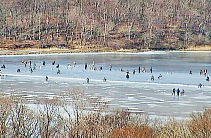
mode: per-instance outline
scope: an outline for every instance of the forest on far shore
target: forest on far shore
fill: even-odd
[[[156,50],[172,50],[185,49],[191,46],[199,46],[210,45],[211,41],[211,1],[201,0],[0,0],[0,49],[34,48],[49,48],[53,47],[70,49],[74,49],[86,47],[91,48],[109,48],[114,50],[123,49],[130,49],[141,50],[145,49]]]

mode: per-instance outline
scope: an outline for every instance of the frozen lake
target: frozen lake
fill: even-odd
[[[109,102],[109,109],[127,109],[134,112],[144,111],[150,115],[158,115],[162,116],[171,115],[179,117],[184,117],[195,111],[200,111],[207,106],[211,106],[211,85],[209,81],[206,81],[205,75],[200,75],[200,70],[208,69],[208,75],[211,70],[211,52],[145,52],[143,53],[83,53],[34,55],[0,56],[0,66],[5,65],[5,68],[1,68],[3,74],[7,74],[7,76],[1,76],[0,83],[0,91],[3,93],[9,94],[13,92],[24,97],[33,102],[34,98],[41,97],[46,97],[51,98],[61,92],[65,92],[74,87],[78,87],[83,90],[88,97],[100,97]],[[186,93],[182,96],[172,95],[172,89],[174,88],[184,89]],[[129,71],[129,79],[126,78],[126,72],[120,71],[121,68]],[[139,72],[139,66],[142,68],[146,67],[146,73]],[[94,60],[96,70],[89,70]],[[34,72],[30,72],[29,61],[31,61],[31,67]],[[197,88],[199,83],[205,85],[201,88]],[[155,81],[150,80],[152,75],[154,75]],[[26,67],[21,61],[27,61]],[[89,84],[85,81],[88,77],[90,80]],[[88,67],[85,71],[85,63],[87,63]],[[158,79],[159,74],[162,74],[162,78]],[[77,61],[74,68],[73,61]],[[113,65],[110,72],[109,65]],[[104,76],[107,80],[105,83],[103,80]],[[55,61],[55,65],[51,65],[53,61]],[[151,74],[150,70],[151,66],[153,70]],[[58,69],[60,70],[60,74],[57,74]],[[99,71],[100,67],[102,67],[102,71]],[[48,81],[46,81],[46,76],[48,76]],[[59,63],[59,68],[56,68],[56,67]],[[43,61],[45,61],[45,65],[43,65]],[[20,68],[20,72],[16,71]],[[132,73],[135,69],[135,74]],[[35,62],[36,67],[33,66]],[[67,64],[71,65],[69,68]],[[191,69],[192,74],[189,73]]]

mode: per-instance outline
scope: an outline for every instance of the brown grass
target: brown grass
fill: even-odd
[[[113,138],[153,138],[153,134],[154,136],[152,128],[148,126],[138,126],[136,127],[131,127],[119,129],[114,129],[111,133],[110,137]]]
[[[191,46],[184,50],[187,51],[211,51],[211,46],[210,45],[207,45],[203,46]]]

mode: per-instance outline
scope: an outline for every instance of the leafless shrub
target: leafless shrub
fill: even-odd
[[[163,126],[160,126],[156,128],[156,131],[157,137],[162,138],[168,138],[166,137],[171,138],[191,138],[191,135],[187,127],[186,121],[182,120],[180,121],[173,119],[175,118],[170,118],[168,122]]]
[[[188,126],[189,130],[192,135],[192,137],[197,138],[201,137],[202,138],[210,138],[211,136],[211,110],[210,108],[206,108],[204,112],[202,113],[192,114],[191,117],[192,119],[189,121]]]

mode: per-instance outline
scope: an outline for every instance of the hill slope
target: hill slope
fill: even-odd
[[[211,22],[210,18],[211,2],[207,1],[193,0],[175,0],[177,1],[169,0],[100,0],[9,0],[0,0],[0,49],[6,49],[29,48],[48,48],[53,47],[69,49],[79,49],[83,48],[88,49],[109,49],[113,50],[126,49],[144,50],[142,49],[165,50],[184,49],[190,46],[194,46],[209,45],[211,42]]]

